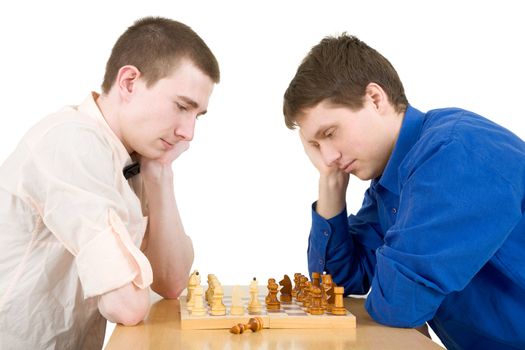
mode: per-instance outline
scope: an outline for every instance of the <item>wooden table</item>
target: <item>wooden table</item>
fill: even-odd
[[[414,329],[402,329],[383,326],[373,321],[364,308],[364,299],[358,298],[345,298],[345,306],[357,317],[357,329],[265,329],[256,333],[249,332],[238,335],[230,334],[228,330],[180,330],[179,300],[166,300],[152,293],[152,306],[146,320],[138,325],[133,327],[116,326],[105,350],[151,349],[159,350],[166,349],[181,349],[188,350],[219,349],[223,350],[232,349],[313,349],[317,350],[362,349],[442,349],[440,346]]]

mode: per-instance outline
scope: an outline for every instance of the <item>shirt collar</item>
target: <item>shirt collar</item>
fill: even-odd
[[[397,140],[392,153],[383,172],[378,182],[384,187],[394,194],[399,195],[398,170],[400,165],[409,151],[419,138],[424,119],[425,114],[414,108],[409,105],[407,108]]]
[[[108,138],[111,143],[112,147],[116,153],[120,162],[123,167],[132,163],[132,159],[122,142],[113,131],[108,124],[102,113],[97,105],[96,100],[99,96],[99,94],[95,92],[91,92],[85,99],[78,107],[79,111],[93,118],[98,121]]]

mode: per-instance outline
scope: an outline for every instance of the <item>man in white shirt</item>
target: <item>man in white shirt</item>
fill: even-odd
[[[108,61],[101,94],[91,93],[80,106],[68,107],[45,118],[31,128],[0,168],[0,287],[0,348],[63,349],[101,349],[104,337],[106,320],[132,326],[145,318],[149,305],[149,287],[166,298],[177,298],[184,288],[193,260],[193,246],[190,238],[185,234],[178,211],[173,188],[172,162],[187,149],[193,136],[196,117],[205,113],[214,85],[220,81],[219,66],[213,54],[201,38],[186,25],[169,19],[148,17],[137,21],[119,38]]]

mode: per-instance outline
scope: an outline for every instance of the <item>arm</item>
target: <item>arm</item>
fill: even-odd
[[[522,217],[522,196],[493,166],[494,162],[489,162],[478,155],[479,151],[468,150],[461,142],[453,141],[418,156],[408,165],[400,170],[400,180],[402,187],[396,223],[386,232],[385,244],[376,251],[377,264],[371,291],[366,303],[367,310],[376,321],[390,326],[405,327],[418,326],[433,318],[445,297],[450,294],[464,289],[505,241],[509,233]]]
[[[129,283],[129,284],[110,292],[104,294],[99,297],[98,304],[98,308],[101,314],[108,320],[115,323],[120,323],[126,326],[132,326],[137,324],[143,320],[147,314],[149,307],[149,288],[141,289],[135,286],[133,283]]]
[[[98,299],[100,312],[110,320],[128,325],[136,324],[143,319],[149,304],[148,293],[152,278],[152,273],[150,263],[131,238],[128,229],[138,231],[138,227],[127,227],[122,218],[133,214],[135,219],[142,219],[139,207],[133,213],[114,184],[122,179],[121,173],[116,173],[112,153],[108,150],[106,142],[99,134],[98,129],[79,128],[73,123],[64,123],[50,130],[44,139],[40,140],[37,150],[24,166],[27,172],[39,175],[32,178],[23,185],[41,209],[43,221],[46,226],[75,258],[75,264],[85,300],[94,297]]]
[[[150,262],[153,270],[153,278],[152,289],[165,298],[177,298],[186,286],[189,272],[193,262],[194,254],[192,241],[185,233],[176,203],[173,185],[173,173],[171,167],[171,161],[148,160],[143,158],[141,162],[141,171],[143,175],[145,191],[148,199],[149,215],[149,222],[147,235],[143,250]],[[175,158],[189,146],[183,142],[179,146],[174,148],[178,153]]]
[[[368,291],[373,274],[375,262],[374,250],[383,242],[373,224],[378,223],[376,203],[371,193],[371,189],[366,193],[362,208],[356,216],[347,217],[345,206],[346,192],[350,176],[334,166],[328,166],[324,164],[319,150],[306,142],[301,135],[301,139],[305,151],[311,161],[320,173],[319,186],[319,200],[312,206],[312,227],[310,233],[308,248],[308,263],[310,273],[326,271],[331,274],[334,282],[345,287],[345,294],[364,294]],[[361,238],[366,244],[359,243]]]
[[[327,220],[323,218],[312,209],[312,226],[309,239],[308,253],[309,271],[325,271],[331,275],[335,283],[345,287],[345,294],[366,294],[370,287],[376,263],[375,250],[383,244],[383,240],[377,213],[377,204],[374,198],[374,181],[365,194],[363,205],[357,214],[348,217],[345,208],[337,215]]]

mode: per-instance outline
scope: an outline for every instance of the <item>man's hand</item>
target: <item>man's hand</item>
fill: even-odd
[[[346,207],[346,192],[349,181],[349,175],[340,169],[335,165],[327,165],[323,159],[320,149],[307,142],[300,131],[299,133],[305,152],[320,174],[319,185],[319,199],[316,208],[317,213],[323,217],[328,219],[340,213]]]
[[[180,141],[176,143],[175,143],[172,149],[165,153],[162,157],[158,159],[159,162],[163,164],[170,164],[176,159],[184,152],[188,149],[190,145],[190,141]]]
[[[144,188],[148,202],[149,213],[148,228],[141,248],[150,262],[153,272],[153,282],[150,288],[165,298],[177,298],[185,287],[194,256],[192,241],[185,233],[176,203],[174,189],[172,163],[181,154],[189,148],[189,141],[179,141],[167,152],[161,158],[153,159],[142,157],[138,159],[141,165],[141,173],[144,183]]]
[[[137,157],[140,163],[142,173],[145,181],[149,182],[153,181],[158,183],[158,182],[162,181],[161,177],[165,176],[169,176],[169,181],[172,181],[172,176],[171,165],[175,159],[176,159],[184,152],[189,148],[189,141],[178,141],[171,150],[167,151],[163,156],[157,159],[151,159],[141,156]]]

